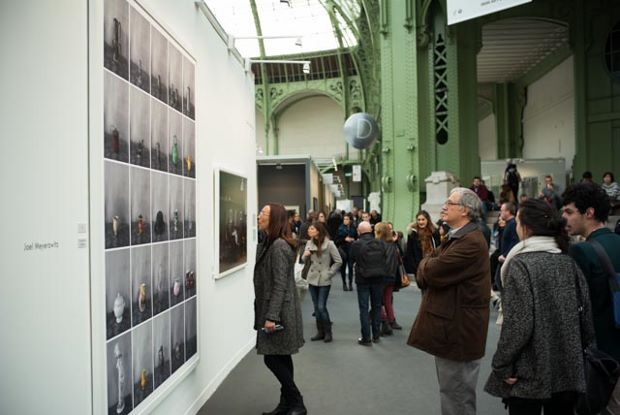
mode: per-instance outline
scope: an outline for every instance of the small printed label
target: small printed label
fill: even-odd
[[[77,247],[80,249],[86,248],[87,246],[87,239],[85,238],[79,238],[77,241]]]

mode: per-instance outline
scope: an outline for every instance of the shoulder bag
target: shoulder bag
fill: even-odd
[[[586,389],[585,393],[579,395],[576,406],[576,413],[579,415],[596,415],[606,407],[620,375],[620,364],[613,358],[604,352],[597,349],[591,344],[585,344],[582,321],[584,316],[584,311],[578,279],[578,275],[576,271],[575,283],[577,299],[577,303],[579,307],[579,323],[582,343],[584,362],[584,369]]]

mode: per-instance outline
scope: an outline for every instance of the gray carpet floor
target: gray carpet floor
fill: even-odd
[[[394,332],[394,336],[382,337],[381,342],[369,347],[360,346],[356,343],[360,333],[356,291],[343,291],[340,278],[334,278],[327,306],[333,321],[334,342],[328,344],[323,342],[310,342],[309,338],[315,333],[311,298],[307,294],[302,301],[306,343],[299,353],[293,356],[295,368],[295,380],[303,395],[309,414],[336,415],[363,415],[370,414],[394,415],[417,414],[440,414],[439,394],[433,356],[406,345],[406,341],[421,300],[420,290],[412,286],[394,294],[394,302],[397,321],[403,326],[403,330]],[[252,350],[240,362],[200,410],[199,415],[253,415],[272,410],[279,400],[279,384],[263,363],[262,357]],[[495,325],[496,312],[492,311],[487,342],[486,354],[482,361],[478,383],[477,415],[506,414],[501,401],[485,393],[483,388],[490,371],[490,364],[499,336],[499,326]]]

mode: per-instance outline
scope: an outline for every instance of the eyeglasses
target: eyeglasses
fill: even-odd
[[[447,199],[444,203],[444,205],[455,206],[460,206],[463,205],[459,202],[455,202],[448,200]]]

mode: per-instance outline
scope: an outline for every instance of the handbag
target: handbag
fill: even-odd
[[[303,270],[302,268],[301,275],[302,279],[306,280],[308,275],[309,270],[311,265],[311,261],[310,258],[307,258],[304,263]]]
[[[399,260],[398,270],[400,277],[401,281],[401,288],[404,288],[409,286],[410,285],[410,281],[406,272],[405,268],[403,264],[402,258],[400,255],[398,256]]]
[[[579,306],[579,323],[582,342],[584,363],[584,370],[586,389],[585,393],[579,395],[575,409],[578,415],[594,415],[599,413],[608,403],[620,375],[620,364],[613,358],[604,352],[597,349],[591,345],[585,345],[583,333],[582,321],[584,308],[581,299],[581,293],[579,285],[576,272],[575,285],[577,293],[577,303]]]
[[[616,272],[615,271],[609,257],[601,244],[595,240],[589,240],[590,243],[596,252],[602,265],[604,270],[607,274],[609,279],[609,283],[615,327],[620,329],[620,273]]]

